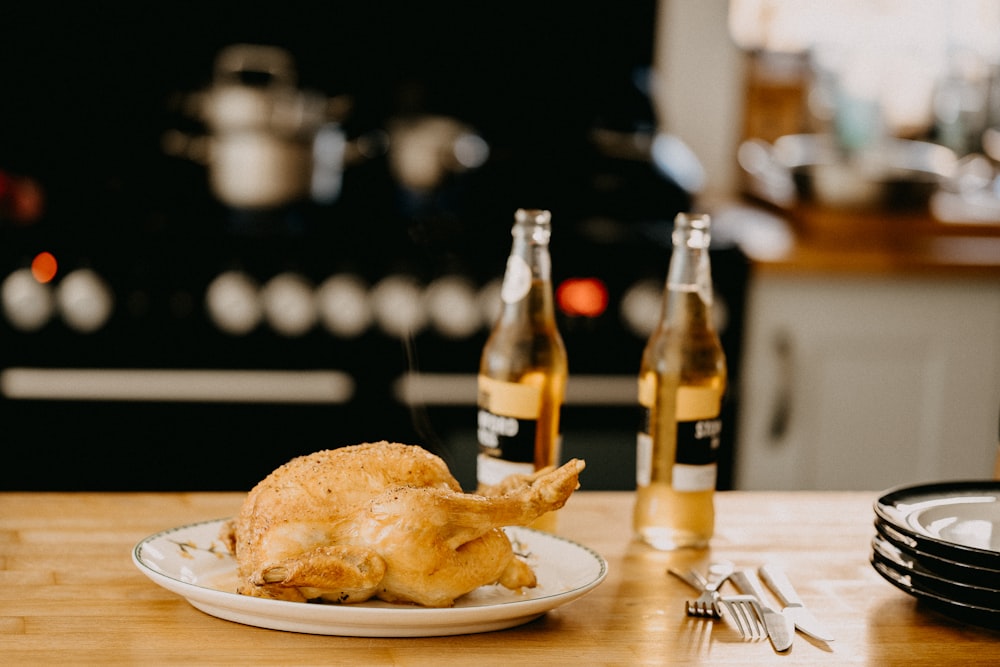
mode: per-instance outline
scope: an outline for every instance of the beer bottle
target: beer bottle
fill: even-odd
[[[566,350],[556,325],[549,248],[551,214],[547,211],[518,209],[512,229],[513,241],[501,288],[501,312],[483,348],[478,378],[478,434],[477,481],[480,486],[492,486],[512,474],[528,474],[545,467],[559,464],[561,452],[560,412],[564,399],[568,370]],[[554,531],[555,517],[549,514],[536,521],[535,527]]]
[[[637,494],[633,522],[636,538],[660,550],[707,547],[714,530],[714,496],[721,429],[720,410],[727,379],[725,356],[711,317],[712,287],[708,249],[710,240],[710,216],[681,213],[676,216],[672,238],[673,245],[659,323],[649,339],[642,356],[638,384],[641,419],[637,442]]]

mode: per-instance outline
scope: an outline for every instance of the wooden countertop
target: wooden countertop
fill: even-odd
[[[232,515],[240,505],[242,493],[1,493],[0,503],[0,652],[4,665],[234,665],[386,664],[575,665],[885,665],[1000,664],[1000,631],[968,625],[933,610],[884,581],[868,564],[875,492],[721,492],[717,497],[718,529],[712,548],[706,551],[656,552],[629,541],[632,492],[577,492],[560,516],[562,534],[599,552],[610,562],[608,579],[588,595],[523,626],[498,632],[435,638],[379,639],[297,634],[241,625],[202,613],[175,594],[158,587],[137,570],[131,560],[131,548],[143,537],[167,528]],[[744,568],[773,562],[786,568],[800,594],[837,637],[829,646],[798,634],[789,653],[777,655],[768,642],[743,642],[727,624],[687,618],[682,605],[693,592],[665,571],[669,567],[704,567],[712,559],[729,559]]]
[[[835,209],[801,204],[790,210],[771,210],[788,221],[794,232],[795,242],[787,251],[777,256],[752,258],[757,271],[842,274],[911,275],[1000,279],[1000,225],[972,223],[949,223],[938,221],[925,212],[910,210],[863,210]]]

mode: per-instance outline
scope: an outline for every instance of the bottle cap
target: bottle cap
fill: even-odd
[[[549,225],[551,222],[551,214],[549,211],[540,209],[522,209],[517,210],[515,214],[515,221],[518,223],[530,223],[542,225]]]
[[[691,248],[707,248],[710,243],[710,235],[711,217],[706,214],[693,214],[682,212],[676,215],[674,223],[674,230],[672,236],[672,241],[675,246],[685,245]]]
[[[709,214],[693,214],[685,212],[679,212],[675,218],[675,227],[685,227],[693,229],[697,229],[706,230],[710,228],[711,220]]]
[[[515,223],[512,227],[511,234],[516,238],[529,238],[531,242],[541,245],[548,244],[551,232],[551,214],[548,210],[536,209],[518,209],[515,214]]]

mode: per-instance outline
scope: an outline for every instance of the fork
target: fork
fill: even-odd
[[[768,636],[763,620],[763,611],[754,595],[740,595],[720,596],[706,593],[719,604],[714,606],[718,612],[719,606],[725,608],[741,639],[760,640]],[[709,583],[708,579],[696,570],[681,572],[672,568],[667,571],[697,590],[704,591]],[[731,564],[723,562],[710,566],[710,578],[714,569],[720,578]],[[689,615],[703,615],[692,613],[692,607],[698,601],[687,601],[687,610]],[[715,585],[716,590],[733,573],[732,569],[728,574]],[[703,592],[699,599],[707,595]],[[716,613],[714,617],[722,616]]]
[[[718,605],[719,595],[717,589],[727,580],[734,570],[733,564],[728,562],[719,562],[710,564],[707,576],[705,577],[702,592],[697,599],[686,601],[686,613],[690,616],[695,616],[715,618],[721,618],[721,613]]]
[[[761,640],[767,638],[767,631],[763,621],[763,612],[760,608],[758,601],[753,595],[733,595],[720,597],[719,603],[726,611],[729,617],[733,622],[742,639]]]

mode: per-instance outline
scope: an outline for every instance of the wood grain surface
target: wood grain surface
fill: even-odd
[[[505,631],[452,637],[380,639],[297,634],[242,625],[201,613],[182,598],[155,585],[134,567],[130,552],[137,541],[163,529],[231,515],[238,509],[243,494],[226,493],[130,494],[98,493],[0,493],[0,663],[7,665],[338,665],[752,665],[1000,665],[1000,632],[954,620],[886,583],[869,564],[875,492],[724,492],[717,495],[718,532],[709,550],[662,553],[640,546],[629,539],[633,493],[579,491],[560,514],[560,533],[601,553],[610,563],[608,579],[590,594],[525,625]],[[711,559],[726,559],[750,569],[769,562],[784,567],[806,602],[837,637],[828,645],[797,634],[791,651],[777,655],[768,642],[743,642],[728,624],[686,617],[683,602],[693,594],[681,581],[666,575],[667,568],[705,567]]]

